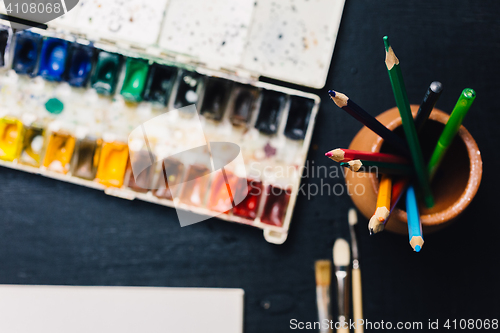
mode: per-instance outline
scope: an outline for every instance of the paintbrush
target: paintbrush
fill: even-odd
[[[318,313],[320,325],[320,333],[332,332],[330,324],[329,324],[332,318],[331,314],[330,301],[331,268],[331,262],[328,260],[319,260],[315,262],[316,289]],[[322,325],[326,323],[327,321],[329,325]]]
[[[358,222],[356,209],[352,208],[348,212],[348,219],[351,237],[352,265],[352,288],[353,310],[353,320],[355,324],[354,329],[356,333],[364,333],[364,328],[360,321],[363,319],[362,302],[362,294],[361,275],[359,263],[359,255],[356,235],[355,226]]]
[[[340,238],[336,240],[333,249],[333,260],[335,268],[335,272],[337,283],[338,318],[339,326],[336,332],[349,332],[348,313],[349,305],[348,280],[350,261],[350,252],[349,245],[346,240]]]

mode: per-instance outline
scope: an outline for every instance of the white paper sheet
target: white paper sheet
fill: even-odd
[[[201,333],[235,333],[243,331],[243,301],[244,291],[240,289],[161,288],[153,287],[101,287],[1,285],[0,290],[0,332],[17,333],[89,333],[108,333],[112,332],[129,333],[150,333],[163,332],[188,333],[192,332]]]

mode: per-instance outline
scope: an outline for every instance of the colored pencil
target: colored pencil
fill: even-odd
[[[360,151],[348,149],[342,149],[338,148],[326,153],[325,156],[326,156],[337,162],[347,162],[358,159],[362,160],[393,163],[407,164],[412,163],[407,159],[397,155],[384,153],[374,152],[370,152]]]
[[[409,237],[410,244],[415,251],[418,252],[420,251],[422,247],[424,242],[423,238],[422,227],[420,219],[415,192],[413,187],[414,186],[410,185],[406,193],[406,205],[408,225]]]
[[[381,123],[374,117],[368,113],[344,94],[330,89],[329,94],[331,98],[337,106],[345,111],[375,133],[381,137],[395,148],[406,156],[409,156],[409,151],[408,146],[403,139],[391,131]]]
[[[370,220],[368,226],[370,234],[376,233],[382,231],[387,220],[390,214],[391,202],[392,178],[386,175],[382,175],[380,182],[376,206],[376,210],[374,214]]]
[[[398,202],[407,188],[410,182],[409,178],[405,177],[393,182],[391,192],[391,200],[390,213],[392,213]]]
[[[403,194],[406,190],[410,183],[410,178],[406,177],[405,177],[396,181],[392,181],[391,196],[389,213],[387,217],[383,222],[383,226],[380,226],[379,229],[374,229],[372,233],[376,233],[383,230],[387,221],[392,213],[396,207],[396,206]],[[372,219],[374,218],[373,216]]]
[[[462,92],[453,110],[437,143],[428,165],[428,172],[431,180],[432,180],[447,150],[451,144],[459,129],[465,116],[470,108],[476,96],[475,90],[466,87]]]
[[[389,43],[387,36],[384,36],[384,41],[386,52],[386,59],[385,61],[390,79],[396,102],[398,108],[402,119],[403,128],[406,136],[418,180],[423,193],[426,206],[430,208],[434,205],[434,201],[431,190],[429,180],[427,169],[425,165],[413,118],[408,100],[398,59]]]
[[[393,163],[379,162],[362,160],[354,160],[347,162],[341,162],[340,165],[349,169],[354,172],[368,172],[384,174],[407,175],[412,175],[414,171],[412,166],[408,164],[401,164]]]
[[[422,129],[430,114],[434,106],[442,92],[442,84],[437,81],[433,81],[429,87],[425,95],[415,119],[415,123],[418,135],[422,133]],[[405,177],[398,180],[399,181],[393,182],[392,187],[390,215],[393,211],[403,194],[406,190],[410,182],[410,179]]]
[[[428,118],[434,107],[442,92],[443,87],[441,83],[437,81],[433,81],[430,85],[425,94],[422,102],[415,118],[415,126],[418,133],[422,130],[423,126]]]
[[[396,181],[392,181],[391,196],[389,214],[382,223],[384,224],[377,228],[373,228],[373,234],[383,230],[385,227],[385,225],[396,206],[403,194],[406,190],[410,182],[410,178],[405,177]],[[377,223],[374,220],[373,224]],[[376,217],[373,215],[372,219]],[[371,229],[370,226],[369,224],[369,229]]]

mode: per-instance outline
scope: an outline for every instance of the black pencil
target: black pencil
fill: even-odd
[[[381,137],[395,148],[406,156],[409,156],[409,148],[403,139],[391,131],[381,123],[374,117],[368,113],[355,103],[343,93],[337,92],[330,90],[329,94],[331,98],[337,106],[345,111]]]
[[[441,83],[437,81],[433,81],[430,85],[425,95],[415,118],[415,125],[417,132],[420,132],[433,109],[442,92],[443,87]]]

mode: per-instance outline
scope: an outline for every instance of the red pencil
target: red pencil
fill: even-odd
[[[406,190],[410,182],[410,179],[405,177],[406,178],[402,178],[396,182],[393,183],[392,187],[391,200],[391,204],[390,211],[392,214],[392,212],[397,204],[402,195]]]
[[[411,162],[409,160],[403,157],[397,155],[391,154],[382,153],[374,152],[369,152],[346,149],[342,149],[338,148],[326,153],[325,155],[335,161],[340,162],[348,162],[352,160],[362,160],[378,162],[394,163],[403,164],[408,164]]]

